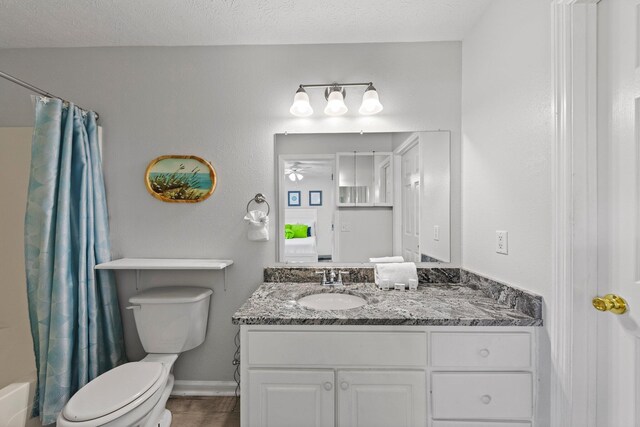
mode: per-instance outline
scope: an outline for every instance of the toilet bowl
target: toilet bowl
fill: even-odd
[[[100,375],[77,392],[69,401],[59,415],[57,421],[57,427],[152,427],[170,427],[172,415],[165,407],[174,383],[172,368],[180,353],[199,346],[205,339],[211,291],[205,288],[185,287],[164,287],[149,289],[129,299],[132,306],[126,308],[133,309],[137,329],[144,348],[149,353],[143,360],[124,364]]]

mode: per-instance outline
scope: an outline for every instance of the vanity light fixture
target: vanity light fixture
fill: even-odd
[[[304,88],[303,89],[302,84],[297,91],[294,97],[294,101],[290,109],[291,114],[300,117],[305,117],[309,116],[313,114],[313,110],[310,104],[308,95]]]
[[[334,86],[325,90],[325,97],[327,100],[327,104],[324,110],[324,113],[330,116],[339,116],[345,114],[348,110],[344,100],[346,93],[345,88]]]
[[[363,100],[360,108],[358,113],[365,115],[373,115],[378,113],[383,110],[383,106],[379,101],[379,97],[377,91],[371,83],[370,84],[365,91],[363,96]]]
[[[363,97],[362,105],[359,109],[359,113],[365,115],[373,115],[378,113],[383,110],[377,91],[371,82],[364,83],[342,83],[320,84],[301,84],[296,92],[293,103],[290,109],[291,114],[300,117],[307,117],[314,113],[309,101],[309,97],[305,89],[308,88],[324,88],[327,104],[324,110],[325,114],[332,116],[339,116],[344,114],[349,110],[344,101],[346,94],[345,87],[353,87],[362,86],[366,87]]]

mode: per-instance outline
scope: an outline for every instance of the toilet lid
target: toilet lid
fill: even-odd
[[[66,419],[72,421],[87,421],[102,417],[120,409],[138,398],[156,384],[162,373],[163,367],[162,363],[156,362],[133,362],[122,365],[99,376],[78,391],[69,401],[63,410],[63,414]]]

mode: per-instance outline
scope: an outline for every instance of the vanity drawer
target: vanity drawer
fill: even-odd
[[[531,366],[531,334],[525,332],[521,333],[486,332],[480,333],[432,332],[431,337],[431,363],[433,367],[502,368],[502,369],[527,368]]]
[[[248,331],[247,336],[248,346],[248,362],[250,366],[364,366],[388,366],[425,367],[427,359],[427,337],[425,332],[371,332],[273,331]]]
[[[532,417],[533,407],[533,381],[531,373],[441,373],[432,373],[432,414],[434,419],[519,419]]]
[[[490,422],[448,421],[434,421],[431,427],[530,427],[533,425],[529,422]]]

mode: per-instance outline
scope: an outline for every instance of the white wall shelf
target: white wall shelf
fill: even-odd
[[[135,286],[139,291],[140,274],[142,270],[213,270],[217,271],[221,270],[224,272],[223,285],[226,292],[226,268],[233,264],[233,260],[211,259],[182,259],[160,258],[123,258],[99,264],[95,266],[95,270],[132,270],[136,272]]]
[[[209,259],[174,259],[152,258],[123,258],[103,263],[96,265],[95,269],[114,270],[222,270],[233,264],[233,260]]]

